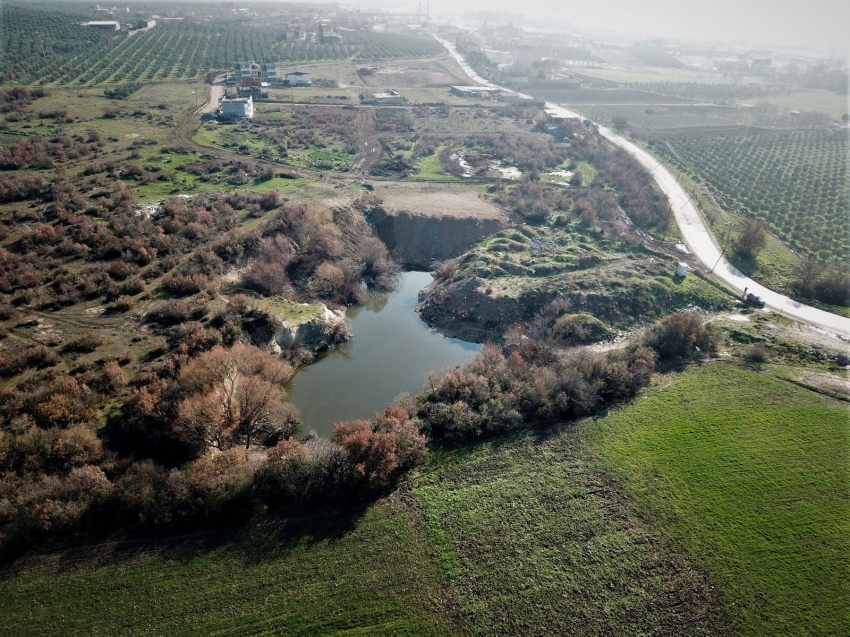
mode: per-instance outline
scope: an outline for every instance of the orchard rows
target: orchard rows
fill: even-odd
[[[841,260],[848,254],[847,211],[847,196],[850,180],[848,169],[848,140],[846,131],[830,130],[763,132],[748,135],[687,137],[669,139],[670,144],[685,162],[683,169],[694,171],[708,183],[709,187],[766,222],[775,232],[820,261]],[[674,164],[680,163],[663,143],[653,144],[653,150]]]
[[[7,79],[22,79],[31,84],[56,85],[98,85],[127,82],[179,80],[196,78],[201,71],[232,69],[233,62],[248,60],[289,63],[341,59],[364,60],[415,58],[440,55],[444,50],[431,38],[379,33],[361,32],[347,34],[341,44],[309,44],[305,42],[287,42],[283,28],[259,28],[236,24],[221,23],[206,25],[183,23],[158,25],[149,31],[130,36],[81,27],[74,23],[85,21],[86,17],[62,12],[33,10],[16,6],[2,7],[3,48],[0,54],[0,69]]]

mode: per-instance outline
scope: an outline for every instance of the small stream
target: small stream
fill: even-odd
[[[430,329],[414,311],[419,292],[433,280],[427,272],[406,272],[401,274],[396,290],[390,293],[372,296],[366,305],[349,309],[347,313],[354,337],[350,342],[322,354],[312,364],[302,367],[286,385],[290,400],[300,410],[302,423],[298,434],[303,434],[313,428],[320,436],[329,437],[335,423],[358,418],[370,418],[403,392],[415,393],[421,389],[429,371],[451,369],[473,358],[478,352],[480,345],[446,337]]]

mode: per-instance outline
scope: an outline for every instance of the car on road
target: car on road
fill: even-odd
[[[746,304],[758,308],[764,308],[765,304],[764,300],[760,297],[752,293],[748,293],[746,297]]]

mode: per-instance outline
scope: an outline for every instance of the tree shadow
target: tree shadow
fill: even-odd
[[[171,535],[150,535],[108,540],[102,539],[93,544],[63,548],[51,552],[20,550],[16,554],[13,547],[3,553],[0,568],[0,582],[26,572],[37,572],[41,574],[61,574],[129,563],[143,556],[158,555],[166,561],[184,565],[213,552],[240,558],[245,565],[253,565],[279,558],[294,548],[341,540],[354,530],[362,517],[375,503],[375,499],[347,507],[336,507],[325,511],[307,509],[238,526],[213,526],[206,529]]]

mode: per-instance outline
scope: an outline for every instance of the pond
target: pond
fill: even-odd
[[[312,364],[301,367],[286,386],[291,402],[300,409],[302,423],[299,432],[303,434],[312,429],[321,436],[329,437],[335,423],[358,418],[371,418],[376,412],[381,411],[401,393],[408,392],[414,394],[422,388],[429,371],[451,369],[468,361],[477,354],[480,345],[446,337],[430,329],[414,311],[419,292],[433,280],[427,272],[406,272],[401,274],[396,289],[391,293],[373,296],[364,306],[349,309],[347,315],[354,335],[350,342],[321,354]]]

